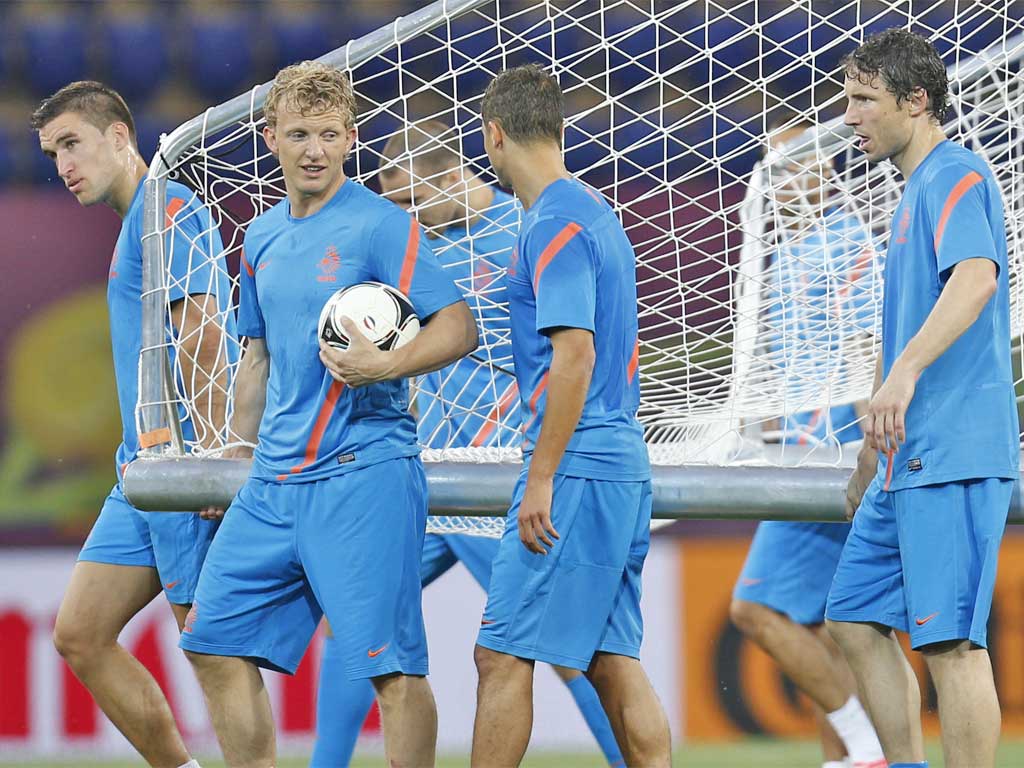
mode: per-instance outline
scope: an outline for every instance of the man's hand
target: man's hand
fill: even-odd
[[[917,374],[905,367],[897,360],[887,377],[870,401],[864,430],[866,446],[885,453],[895,452],[901,444],[906,442],[905,416],[916,389]]]
[[[248,445],[235,445],[223,451],[220,458],[225,459],[239,459],[252,458],[253,454],[253,448]],[[205,520],[220,520],[225,515],[225,509],[220,507],[211,506],[199,511],[199,516]]]
[[[867,488],[872,481],[877,471],[878,456],[875,450],[866,445],[859,451],[857,464],[849,480],[846,495],[845,513],[847,521],[852,521]]]
[[[332,377],[350,387],[357,388],[395,377],[393,371],[394,353],[382,351],[365,336],[350,318],[344,316],[341,321],[349,340],[348,350],[341,350],[333,347],[320,340],[320,359]]]
[[[555,545],[548,534],[556,539],[560,538],[551,521],[551,508],[553,484],[551,479],[536,479],[532,476],[528,476],[526,487],[518,512],[519,535],[522,543],[532,553],[546,555],[548,550]]]

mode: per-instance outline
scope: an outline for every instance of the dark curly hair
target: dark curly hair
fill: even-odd
[[[498,121],[504,130],[515,142],[528,143],[540,140],[551,140],[561,145],[564,114],[564,96],[557,80],[537,64],[528,64],[503,71],[496,76],[487,87],[481,105],[481,114],[484,121]]]
[[[908,99],[917,88],[923,89],[928,95],[927,111],[941,124],[945,121],[949,106],[948,79],[946,69],[937,51],[930,41],[921,36],[902,28],[892,28],[871,36],[853,52],[844,58],[841,65],[847,79],[854,79],[867,84],[880,77],[887,90],[894,95],[898,104]]]

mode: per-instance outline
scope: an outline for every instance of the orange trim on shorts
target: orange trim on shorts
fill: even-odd
[[[485,422],[471,440],[471,446],[482,446],[495,429],[500,418],[508,412],[518,396],[518,387],[517,382],[513,380],[487,415]]]
[[[166,443],[171,442],[171,432],[168,426],[139,434],[139,443],[141,448],[147,448]]]
[[[415,268],[420,236],[420,231],[415,219],[410,217],[410,231],[399,282],[399,290],[408,297]]]
[[[949,217],[954,207],[969,189],[983,180],[981,175],[975,171],[970,171],[954,186],[946,200],[936,229],[934,241],[934,248],[937,253]]]
[[[886,475],[883,490],[885,491],[889,491],[891,483],[893,471],[893,464],[894,452],[891,448],[886,451],[887,460]]]
[[[177,214],[185,204],[185,199],[175,197],[170,200],[166,207],[165,214],[165,225],[169,227],[173,224],[174,219]]]
[[[343,382],[333,381],[326,395],[307,443],[303,461],[290,469],[289,474],[296,474],[302,471],[316,460],[320,445],[336,404],[345,386]],[[282,480],[286,479],[287,475],[279,475],[277,479]]]
[[[543,272],[558,252],[577,234],[582,230],[582,227],[574,222],[571,222],[563,228],[545,248],[542,252],[539,258],[535,269],[534,282],[534,292],[538,290],[540,278]]]
[[[639,337],[635,341],[633,352],[627,368],[627,384],[631,385],[638,369],[639,359]]]

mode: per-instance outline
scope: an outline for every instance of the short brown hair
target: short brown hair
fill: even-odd
[[[121,122],[127,125],[132,143],[137,146],[137,139],[134,121],[130,111],[124,100],[117,91],[102,83],[95,81],[76,81],[65,86],[44,100],[31,115],[31,127],[38,131],[51,121],[68,112],[74,112],[80,114],[91,124],[101,131],[105,131],[113,122]]]
[[[934,45],[924,37],[901,28],[891,28],[873,35],[841,61],[841,66],[847,79],[856,80],[866,85],[879,76],[885,87],[895,98],[898,105],[909,99],[917,88],[923,89],[929,96],[926,109],[932,118],[940,124],[945,121],[949,108],[949,88],[947,71]]]
[[[278,104],[283,97],[288,108],[305,116],[322,114],[337,109],[343,114],[348,128],[355,127],[356,103],[351,83],[346,73],[324,63],[313,61],[304,61],[287,67],[278,72],[266,97],[264,108],[265,123],[272,128],[276,125]]]
[[[429,176],[459,166],[461,162],[456,131],[441,120],[427,119],[412,124],[391,136],[382,151],[382,174],[391,175],[404,166],[400,164],[410,160],[421,171],[420,175]],[[411,170],[410,166],[403,167],[407,170]]]
[[[481,114],[484,121],[497,121],[512,140],[521,143],[550,140],[561,146],[564,117],[564,96],[556,79],[537,64],[528,64],[503,71],[494,78],[486,89],[481,106]]]

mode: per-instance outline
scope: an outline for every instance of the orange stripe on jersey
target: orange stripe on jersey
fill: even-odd
[[[983,180],[981,175],[975,171],[971,171],[962,178],[953,188],[946,200],[936,228],[934,240],[934,250],[938,251],[949,216],[958,202],[969,189]]]
[[[244,248],[240,253],[240,259],[241,263],[249,277],[254,277],[255,271],[249,263],[245,255]]]
[[[637,338],[635,342],[633,352],[627,368],[627,384],[631,385],[637,371],[639,362],[639,339]]]
[[[399,290],[408,297],[410,290],[413,276],[415,268],[420,236],[420,230],[414,218],[410,217],[410,229],[407,246],[399,281]]]
[[[320,444],[336,404],[345,386],[342,382],[333,381],[329,389],[319,412],[306,448],[304,459],[301,463],[292,467],[290,473],[295,474],[300,472],[316,460]]]
[[[485,422],[471,440],[471,446],[482,446],[495,429],[500,418],[508,412],[518,396],[518,387],[516,381],[512,381],[488,414]]]
[[[886,475],[883,488],[883,491],[889,491],[893,473],[893,465],[894,453],[893,449],[888,449],[886,452],[887,460]]]
[[[166,226],[171,226],[176,215],[185,204],[184,198],[172,198],[166,206]]]
[[[535,267],[534,282],[534,292],[538,290],[541,275],[558,252],[577,234],[582,230],[582,227],[574,222],[571,222],[565,226],[545,248],[542,252]]]

